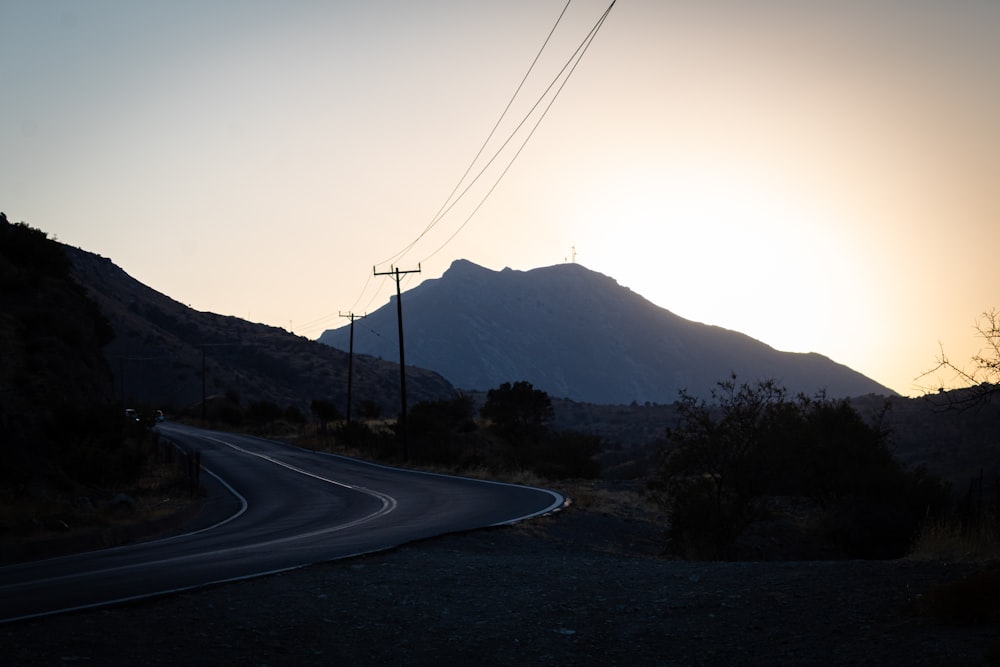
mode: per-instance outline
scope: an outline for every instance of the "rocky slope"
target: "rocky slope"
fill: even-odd
[[[238,395],[244,405],[257,401],[269,401],[283,408],[294,405],[308,415],[312,398],[332,400],[342,412],[346,410],[348,354],[277,328],[249,322],[239,318],[196,311],[136,281],[109,260],[79,249],[64,247],[72,262],[74,276],[99,306],[114,329],[115,337],[105,350],[115,375],[116,390],[126,403],[140,403],[162,408],[183,408],[200,404],[203,395],[202,368],[205,372],[205,391],[208,396],[227,393]],[[367,399],[381,406],[386,416],[397,414],[399,406],[399,365],[357,354],[354,361],[352,399],[354,407]],[[409,401],[433,400],[451,396],[454,390],[448,382],[434,372],[413,368],[408,373],[407,393]]]

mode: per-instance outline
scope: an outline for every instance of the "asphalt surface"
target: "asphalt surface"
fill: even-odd
[[[398,469],[310,451],[267,440],[176,425],[163,425],[160,433],[187,448],[200,450],[209,495],[205,511],[189,532],[152,542],[8,566],[0,568],[0,623],[143,598],[288,570],[320,562],[388,549],[405,543],[449,533],[514,522],[556,510],[564,504],[562,495],[548,490]]]

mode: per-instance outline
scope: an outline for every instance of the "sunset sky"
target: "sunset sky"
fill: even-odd
[[[36,1],[0,2],[0,210],[65,242],[110,258],[136,279],[192,307],[280,326],[311,338],[346,323],[339,312],[369,313],[387,302],[395,283],[371,272],[422,267],[403,287],[441,276],[454,259],[525,270],[573,259],[685,318],[740,331],[782,350],[819,352],[907,395],[921,394],[915,378],[934,364],[940,345],[958,363],[977,353],[976,317],[1000,304],[1000,5],[990,0],[722,1],[621,0],[599,25],[608,1],[572,1],[515,99],[514,94],[563,10],[566,0],[462,1]],[[512,98],[514,102],[464,182],[462,178]],[[573,56],[598,24],[599,30],[578,62]]]

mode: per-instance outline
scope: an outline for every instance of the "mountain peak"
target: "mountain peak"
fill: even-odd
[[[558,264],[526,270],[522,270],[514,269],[508,266],[499,271],[497,271],[484,267],[466,259],[455,259],[443,275],[467,273],[508,274],[520,274],[541,272],[580,271],[592,273],[597,273],[588,269],[581,264],[575,263],[565,262]]]
[[[436,371],[461,389],[486,390],[509,381],[525,380],[553,395],[591,403],[674,402],[681,390],[706,399],[719,382],[735,373],[742,382],[773,378],[793,393],[814,394],[821,390],[834,397],[893,392],[860,374],[817,354],[805,355],[780,352],[741,333],[686,320],[652,303],[607,276],[573,262],[521,271],[508,268],[496,272],[466,260],[455,260],[441,278],[426,281],[406,293],[406,356],[409,363]],[[367,316],[367,328],[378,335],[355,336],[355,351],[391,359],[398,351],[396,309],[386,306]],[[325,331],[318,341],[346,350],[348,332],[348,327]]]
[[[466,259],[457,259],[452,262],[449,268],[445,271],[444,275],[472,272],[479,272],[488,271],[490,270]]]

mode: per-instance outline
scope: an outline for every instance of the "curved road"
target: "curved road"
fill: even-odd
[[[167,438],[202,452],[203,477],[211,490],[200,529],[165,539],[106,550],[0,567],[0,623],[152,596],[291,569],[315,563],[386,549],[411,541],[453,532],[510,523],[553,511],[564,504],[562,495],[548,490],[398,469],[301,449],[268,440],[171,424],[159,427]]]

